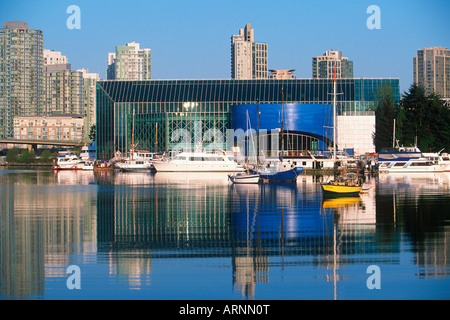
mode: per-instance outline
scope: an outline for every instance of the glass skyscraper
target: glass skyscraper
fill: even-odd
[[[43,31],[29,28],[27,22],[17,21],[3,23],[3,29],[0,29],[0,138],[13,137],[13,118],[16,116],[41,116],[45,110],[45,96],[43,42]]]
[[[203,141],[195,135],[201,135],[206,131],[212,129],[218,130],[226,138],[226,129],[232,129],[231,107],[236,105],[255,104],[258,99],[261,104],[287,103],[302,104],[333,104],[333,79],[292,79],[286,80],[260,79],[258,80],[161,80],[139,81],[97,81],[97,150],[99,159],[108,160],[112,158],[115,152],[127,152],[131,147],[132,118],[133,110],[135,111],[135,142],[139,148],[151,151],[166,152],[172,149],[174,145],[180,141],[181,137],[177,136],[178,128],[189,132],[194,141]],[[339,115],[373,115],[377,102],[377,94],[380,87],[389,86],[397,103],[400,99],[399,79],[338,79],[337,86],[337,105]],[[217,149],[226,149],[226,140],[221,145],[217,145]]]

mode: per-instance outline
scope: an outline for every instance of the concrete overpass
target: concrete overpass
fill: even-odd
[[[81,141],[59,140],[39,140],[23,139],[1,138],[0,139],[0,144],[4,143],[5,144],[24,144],[29,145],[35,150],[37,149],[37,145],[61,146],[74,147],[78,146],[82,146],[86,143],[90,145],[91,141]]]

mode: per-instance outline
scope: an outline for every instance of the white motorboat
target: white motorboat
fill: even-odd
[[[92,161],[84,161],[83,165],[82,170],[87,171],[95,170],[94,169],[94,162]]]
[[[210,153],[202,151],[198,151],[194,152],[182,152],[167,160],[157,160],[153,161],[153,167],[158,172],[234,172],[243,171],[244,169],[241,165],[237,164],[232,158],[223,153]]]
[[[423,157],[413,159],[398,161],[384,161],[379,163],[379,172],[382,173],[426,173],[443,172],[446,165],[440,163],[436,163],[429,159]]]
[[[115,168],[125,171],[134,172],[140,172],[138,171],[145,172],[151,170],[153,167],[152,163],[154,155],[155,154],[145,150],[132,150],[132,158],[126,158],[121,161],[115,163]]]
[[[115,163],[115,168],[118,169],[125,171],[135,171],[133,172],[140,171],[150,171],[152,167],[152,162],[147,160],[137,159],[127,159],[126,161],[120,162]]]
[[[423,156],[427,159],[431,160],[434,164],[439,164],[442,168],[442,172],[450,172],[450,158],[448,154],[449,153],[445,153],[441,154],[442,149],[440,152],[436,153],[423,153]]]
[[[84,161],[75,155],[70,153],[63,153],[58,156],[55,166],[54,164],[54,169],[57,170],[78,170],[83,169],[84,165],[85,165]]]
[[[80,159],[84,161],[95,161],[96,157],[96,145],[95,141],[93,141],[91,146],[89,146],[86,144],[81,148]]]

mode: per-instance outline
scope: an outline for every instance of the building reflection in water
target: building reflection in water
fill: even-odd
[[[450,173],[424,173],[422,174],[411,174],[405,175],[401,174],[379,175],[379,186],[376,197],[377,207],[377,213],[382,210],[386,211],[385,216],[391,216],[394,221],[394,226],[401,229],[410,239],[414,256],[414,264],[418,266],[417,276],[421,278],[441,278],[450,276],[450,223],[450,212],[448,208],[450,204]],[[377,214],[377,222],[382,219]],[[382,221],[390,221],[386,219]]]
[[[70,258],[71,253],[76,252],[92,253],[96,251],[96,211],[95,195],[97,191],[97,185],[88,185],[94,173],[81,173],[73,177],[72,183],[61,183],[60,177],[52,171],[46,172],[26,170],[16,170],[0,173],[0,268],[1,280],[0,295],[6,297],[22,298],[27,297],[42,297],[45,293],[45,278],[66,277],[66,268],[71,263]]]
[[[112,266],[111,273],[126,274],[133,278],[134,284],[144,278],[150,282],[149,274],[152,270],[152,258],[168,258],[188,256],[192,258],[222,256],[226,254],[230,235],[228,217],[228,204],[226,191],[227,175],[196,174],[183,176],[179,174],[163,174],[149,175],[123,173],[114,175],[112,180],[104,179],[103,183],[113,183],[107,191],[98,193],[98,251],[109,253]],[[131,255],[133,259],[124,259]]]
[[[65,278],[67,265],[72,264],[74,253],[86,263],[107,263],[111,277],[127,281],[129,288],[136,289],[151,286],[154,258],[169,264],[171,258],[231,258],[233,289],[243,297],[251,299],[257,297],[257,284],[270,285],[269,271],[310,265],[326,271],[324,279],[332,284],[334,298],[339,298],[339,280],[345,279],[346,265],[401,264],[400,255],[405,250],[413,254],[418,278],[432,278],[449,277],[449,212],[445,209],[449,204],[449,175],[409,177],[386,175],[370,178],[367,183],[374,187],[367,193],[355,198],[324,199],[320,191],[320,178],[312,176],[300,176],[297,184],[230,185],[225,175],[129,174],[57,172],[0,172],[0,247],[1,297],[45,297],[45,282],[52,278]]]

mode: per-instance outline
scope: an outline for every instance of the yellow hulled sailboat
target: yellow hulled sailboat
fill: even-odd
[[[322,184],[322,189],[325,195],[339,196],[344,195],[358,195],[362,188],[362,183],[358,180],[358,176],[354,174],[347,174],[347,175],[335,177],[335,180],[327,182]],[[336,65],[334,68],[334,91],[333,114],[333,160],[336,165]]]
[[[358,179],[356,174],[349,174],[337,177],[335,180],[325,183],[321,184],[324,194],[331,195],[357,195],[361,192],[362,188],[362,184]]]

